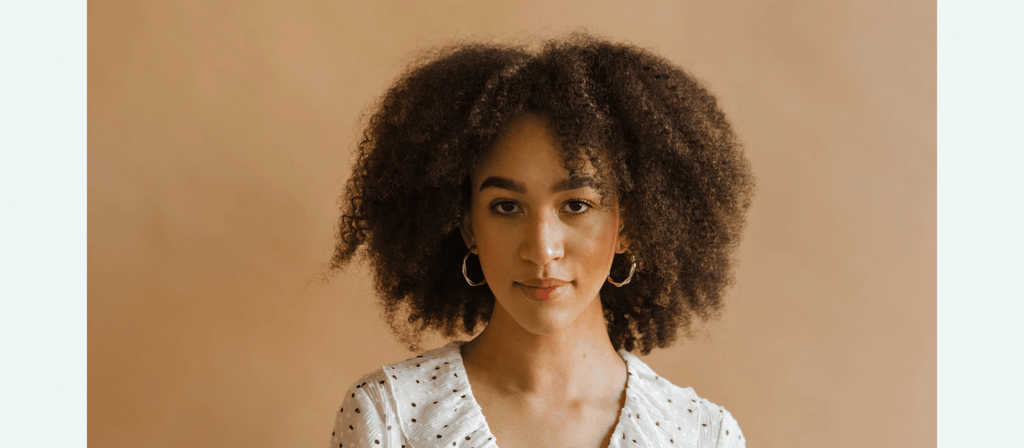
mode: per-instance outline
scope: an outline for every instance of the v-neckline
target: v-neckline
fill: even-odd
[[[469,396],[473,410],[482,423],[487,437],[491,438],[494,448],[499,448],[497,437],[493,433],[490,428],[481,406],[475,399],[465,366],[460,347],[469,341],[453,341],[447,344],[453,349],[455,366],[458,371],[463,372],[464,378],[462,382],[465,388],[470,391]],[[634,371],[634,367],[622,349],[616,352],[623,359],[627,369],[627,377],[624,390],[626,395],[623,404],[619,410],[618,417],[608,444],[608,448],[616,445],[615,435],[623,432],[623,423],[631,418],[631,413],[627,409],[633,398],[632,393],[633,379],[636,375]]]

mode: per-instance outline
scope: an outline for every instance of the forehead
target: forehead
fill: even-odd
[[[479,186],[487,177],[496,176],[510,178],[526,184],[556,185],[570,178],[592,178],[598,174],[592,163],[585,161],[572,173],[566,167],[566,155],[561,143],[552,130],[549,121],[545,116],[534,113],[524,113],[510,122],[479,161],[473,172],[472,179],[473,186]]]

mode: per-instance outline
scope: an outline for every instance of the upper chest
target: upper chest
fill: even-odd
[[[537,447],[535,446],[606,448],[615,429],[626,397],[624,389],[617,396],[610,394],[586,400],[579,400],[569,403],[560,403],[536,397],[510,397],[496,391],[482,387],[474,394],[498,446],[504,448]]]

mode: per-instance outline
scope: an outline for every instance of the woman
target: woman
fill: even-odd
[[[435,329],[450,338],[482,332],[468,342],[458,341],[370,373],[351,386],[339,410],[330,446],[471,447],[746,446],[736,421],[722,408],[660,377],[631,352],[669,346],[681,329],[687,335],[693,319],[713,319],[721,309],[723,290],[731,280],[731,255],[738,243],[753,185],[748,163],[715,98],[688,74],[658,56],[631,46],[574,34],[534,52],[515,46],[467,44],[443,49],[414,64],[385,94],[367,125],[346,195],[332,270],[341,270],[359,251],[370,263],[386,317],[397,335],[415,351],[422,332]]]

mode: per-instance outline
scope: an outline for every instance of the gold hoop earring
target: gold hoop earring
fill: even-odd
[[[462,266],[462,272],[465,279],[467,283],[471,286],[478,286],[482,285],[486,283],[486,277],[481,281],[477,283],[473,283],[468,276],[466,263],[470,254],[472,253],[472,249],[476,247],[474,244],[467,253],[464,258]]]
[[[632,252],[627,249],[626,252],[630,253],[632,263],[630,271],[628,277],[624,281],[620,282],[616,282],[612,279],[610,275],[607,278],[608,282],[612,284],[617,287],[622,287],[630,282],[635,272],[636,266],[636,261],[635,256]]]

